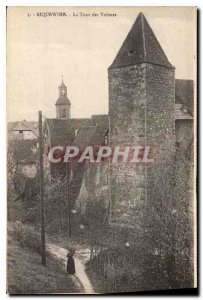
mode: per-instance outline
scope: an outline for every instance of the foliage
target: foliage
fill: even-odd
[[[9,140],[8,145],[7,160],[7,164],[8,176],[9,184],[13,186],[17,195],[16,200],[20,199],[25,200],[29,202],[33,200],[37,195],[39,190],[38,188],[39,184],[38,177],[36,159],[37,161],[37,140]]]
[[[45,189],[46,215],[46,219],[48,226],[48,231],[53,231],[55,232],[60,231],[67,230],[69,226],[69,215],[71,219],[71,224],[73,227],[73,224],[79,216],[78,213],[76,217],[72,212],[75,207],[75,203],[77,199],[82,184],[84,167],[83,164],[74,163],[72,164],[67,164],[66,168],[61,168],[60,172],[56,169],[52,176],[47,175],[45,179]],[[77,225],[79,226],[81,220],[78,220],[79,224]]]
[[[7,162],[8,174],[12,176],[15,172],[17,167],[21,164],[27,164],[34,163],[36,162],[37,152],[37,140],[10,140],[8,141],[7,154]]]
[[[50,181],[47,177],[47,181],[45,187],[45,207],[46,211],[45,212],[46,218],[47,230],[53,232],[62,231],[63,229],[67,229],[68,223],[68,191],[67,180],[66,178],[62,178],[58,177],[60,178],[52,178]]]
[[[170,161],[164,162],[158,166],[155,175],[149,173],[150,183],[149,181],[150,193],[144,212],[143,225],[145,229],[143,237],[144,241],[144,247],[151,253],[155,253],[159,259],[158,264],[155,268],[159,269],[163,277],[168,283],[170,288],[174,288],[188,286],[192,286],[193,270],[192,272],[193,246],[193,213],[192,204],[193,194],[192,196],[191,163],[186,156],[182,156],[182,152],[178,152]],[[150,274],[148,269],[147,273]]]
[[[105,250],[101,252],[93,258],[90,265],[98,277],[102,278],[104,285],[104,292],[118,292],[175,288],[188,288],[193,286],[193,211],[192,202],[193,196],[192,183],[192,169],[190,155],[184,155],[181,150],[168,160],[163,161],[155,168],[147,170],[148,175],[147,184],[148,188],[147,201],[141,208],[142,212],[139,216],[139,227],[128,232],[124,228],[120,230],[113,228],[109,232],[109,236],[106,236]],[[125,246],[125,241],[129,241],[129,248]]]
[[[104,196],[102,195],[91,199],[90,198],[86,205],[85,219],[89,232],[89,238],[91,250],[91,254],[90,258],[92,259],[93,255],[97,253],[97,251],[102,250],[104,236],[107,231],[108,227],[108,210],[105,206]]]
[[[31,249],[36,252],[40,254],[41,252],[41,245],[40,232],[36,230],[36,228],[31,227],[33,226],[24,225],[20,222],[18,221],[14,223],[12,229],[12,236],[18,241],[21,246],[21,247],[26,248],[24,247]]]
[[[16,140],[14,141],[15,145],[14,150],[14,154],[15,160],[19,162],[20,163],[34,163],[36,162],[37,148],[37,140]]]

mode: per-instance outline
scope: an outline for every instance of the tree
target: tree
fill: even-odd
[[[10,212],[10,208],[14,213],[15,202],[22,199],[21,208],[21,212],[20,216],[22,221],[32,221],[36,219],[37,209],[36,197],[39,191],[39,182],[37,168],[37,140],[18,140],[12,139],[8,141],[7,154],[8,197],[8,212]],[[18,204],[15,210],[19,210]],[[19,211],[16,211],[16,215],[19,215]],[[10,217],[10,214],[7,215]]]
[[[143,227],[144,233],[142,238],[144,247],[148,253],[146,257],[152,259],[146,264],[156,270],[154,280],[158,276],[163,281],[168,284],[170,288],[192,287],[193,281],[193,215],[192,198],[193,200],[191,173],[192,168],[190,159],[188,159],[189,155],[183,155],[183,151],[178,151],[171,160],[162,162],[158,165],[156,170],[148,170],[148,185],[150,192],[148,195],[147,202],[144,209]],[[150,274],[149,268],[146,273]]]
[[[95,255],[98,250],[102,251],[103,243],[103,239],[108,227],[108,210],[105,206],[104,196],[101,193],[101,195],[96,197],[96,196],[89,199],[86,205],[85,219],[88,227],[89,235],[90,246],[91,252],[90,259],[92,259],[95,251]]]

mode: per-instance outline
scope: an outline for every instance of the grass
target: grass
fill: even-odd
[[[47,259],[47,266],[43,267],[41,263],[41,256],[36,252],[27,247],[23,247],[18,240],[13,238],[12,231],[13,230],[9,230],[8,235],[7,258],[7,292],[10,294],[50,294],[67,293],[71,294],[78,293],[84,293],[81,284],[70,275],[66,274],[65,265],[63,267],[57,259],[49,255]]]
[[[10,234],[12,235],[13,239],[19,242],[20,246],[22,246],[22,248],[28,248],[39,254],[41,253],[41,239],[39,230],[38,230],[31,226],[27,225],[23,225],[21,222],[17,221],[18,222],[8,223],[8,228],[10,228]]]

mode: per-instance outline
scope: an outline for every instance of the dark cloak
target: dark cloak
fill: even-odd
[[[75,263],[73,258],[71,254],[70,256],[68,253],[67,258],[68,256],[67,265],[67,273],[70,274],[74,275],[75,273]]]

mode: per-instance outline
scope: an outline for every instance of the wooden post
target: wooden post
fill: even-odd
[[[68,178],[68,184],[67,182],[68,188],[68,223],[69,233],[69,237],[70,239],[72,234],[71,229],[71,213],[70,198],[70,187],[69,189],[70,175]]]
[[[43,112],[39,111],[39,162],[40,180],[40,207],[41,225],[41,249],[42,261],[42,265],[45,266],[46,264],[46,258],[45,239],[45,222],[44,203],[44,178],[43,159],[43,143],[42,124],[42,113]]]
[[[71,212],[70,197],[70,173],[69,175],[68,171],[71,171],[67,169],[68,165],[66,162],[66,176],[67,192],[68,212],[68,234],[70,239],[72,234],[71,225]]]

